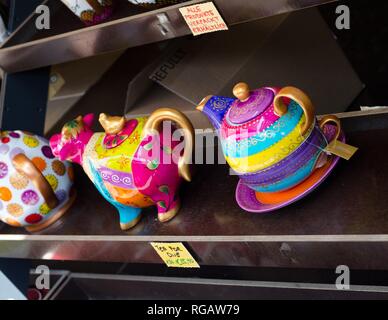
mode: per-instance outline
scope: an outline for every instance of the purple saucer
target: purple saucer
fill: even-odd
[[[319,180],[310,187],[303,192],[296,196],[286,201],[280,203],[274,204],[263,204],[257,200],[256,196],[256,192],[250,188],[240,180],[237,186],[236,193],[236,200],[240,207],[246,211],[256,213],[265,213],[273,211],[287,206],[305,197],[319,186],[329,175],[333,170],[339,161],[339,157],[333,155],[333,157],[330,165],[322,175]],[[325,136],[329,142],[334,138],[326,133],[332,132],[332,130],[329,130],[325,132]],[[339,140],[342,142],[345,142],[345,137],[343,133],[342,133]]]

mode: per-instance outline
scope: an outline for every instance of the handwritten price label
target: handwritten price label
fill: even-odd
[[[333,140],[326,148],[324,151],[328,153],[336,155],[344,159],[349,160],[351,159],[353,155],[357,152],[358,148],[349,145],[337,140]]]
[[[201,4],[184,7],[179,9],[183,17],[190,28],[194,36],[217,31],[228,30],[228,27],[215,6],[212,2],[209,2]]]
[[[151,244],[152,246],[158,254],[168,267],[183,268],[201,268],[182,243],[160,243],[152,242]]]

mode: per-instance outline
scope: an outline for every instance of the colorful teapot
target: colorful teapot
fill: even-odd
[[[7,132],[5,131],[0,134],[0,219],[11,226],[24,227],[30,232],[38,231],[49,226],[61,217],[71,205],[75,198],[75,193],[71,188],[73,180],[73,169],[70,163],[55,159],[47,140],[43,138],[26,132],[18,131]]]
[[[282,89],[266,87],[251,91],[246,83],[239,83],[234,87],[233,92],[237,99],[223,97],[211,96],[204,98],[197,108],[207,116],[217,130],[226,160],[232,169],[239,175],[241,182],[257,192],[268,193],[281,192],[295,187],[306,179],[317,169],[325,165],[328,160],[327,154],[323,151],[329,143],[323,131],[330,121],[336,125],[335,140],[340,136],[341,128],[339,119],[334,116],[326,116],[317,123],[312,103],[308,96],[299,89],[292,87],[286,87]]]
[[[129,119],[122,117],[113,117],[101,114],[99,120],[106,133],[94,133],[91,129],[94,116],[90,114],[76,119],[65,124],[61,134],[54,135],[50,141],[54,154],[63,160],[67,160],[80,164],[100,193],[112,204],[117,208],[120,216],[120,225],[123,231],[136,225],[140,218],[142,208],[157,205],[159,221],[164,222],[171,220],[178,213],[180,202],[177,193],[181,177],[190,182],[191,177],[189,164],[193,147],[194,131],[192,125],[185,115],[174,109],[163,108],[155,111],[148,119],[144,117]],[[163,120],[175,121],[183,130],[185,141],[184,151],[181,141],[172,141],[172,134],[160,130]]]

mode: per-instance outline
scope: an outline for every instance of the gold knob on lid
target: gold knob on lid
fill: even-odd
[[[233,93],[236,98],[237,98],[242,102],[246,101],[249,98],[250,94],[250,90],[248,84],[247,84],[243,82],[236,84],[233,89]]]
[[[114,135],[115,135],[121,132],[125,126],[126,121],[124,117],[110,116],[104,113],[101,113],[99,117],[99,121],[102,126],[107,134]]]

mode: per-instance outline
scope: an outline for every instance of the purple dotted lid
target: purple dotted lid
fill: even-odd
[[[235,100],[232,105],[229,112],[229,121],[235,124],[242,124],[255,118],[268,108],[272,103],[274,98],[274,94],[272,90],[265,88],[261,88],[250,92],[249,98],[245,101],[241,101],[238,99]]]

